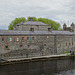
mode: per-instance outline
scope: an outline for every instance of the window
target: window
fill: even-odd
[[[16,38],[14,36],[13,39],[14,43],[16,40]]]
[[[5,46],[5,48],[8,48],[8,46]]]
[[[8,49],[9,48],[7,44],[5,47],[5,49]]]
[[[4,37],[2,37],[2,41],[4,41]]]
[[[22,37],[22,41],[24,41],[24,37]]]
[[[12,38],[10,38],[10,41],[12,41]]]
[[[6,41],[8,41],[8,37],[6,37]]]
[[[73,41],[72,44],[73,46]]]
[[[27,40],[29,40],[29,37],[27,37]]]
[[[67,42],[66,45],[67,47]]]
[[[22,45],[19,46],[22,47]]]
[[[46,44],[43,45],[46,46]]]
[[[28,49],[30,46],[31,45],[28,45]]]
[[[17,36],[17,41],[19,41],[19,38]]]
[[[70,46],[70,43],[69,44]]]
[[[32,40],[34,40],[34,37],[32,37]]]

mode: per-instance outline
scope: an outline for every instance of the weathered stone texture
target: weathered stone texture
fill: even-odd
[[[47,25],[40,22],[27,21],[25,26],[25,22],[22,23],[24,24],[21,23],[15,26],[14,27],[14,31],[10,30],[12,31],[7,31],[9,30],[5,31],[1,30],[0,33],[0,57],[6,57],[23,56],[27,58],[30,57],[35,57],[46,56],[56,54],[67,52],[74,51],[75,47],[75,33],[67,31],[51,31],[51,28]],[[26,24],[31,23],[33,24],[28,25]],[[32,25],[36,23],[37,23],[36,25]],[[64,30],[65,28],[66,24],[65,26],[64,24]],[[73,27],[73,23],[71,26]],[[32,31],[30,30],[33,29]]]
[[[23,25],[19,26],[14,26],[17,27],[13,30],[19,30],[26,31],[30,31],[30,28],[34,28],[34,31],[48,31],[48,27],[49,28],[51,27],[46,25],[45,26],[41,26],[37,25],[33,26],[35,25]]]
[[[73,47],[74,49],[74,42],[73,37],[75,36],[71,36],[67,35],[69,36],[64,35],[60,36],[61,35],[57,36],[57,53],[61,53],[73,51],[74,51]]]
[[[43,35],[45,36],[41,35],[39,35],[35,36],[0,36],[0,43],[1,41],[0,46],[0,55],[4,56],[3,55],[6,57],[7,57],[11,56],[9,57],[18,56],[30,57],[34,57],[45,56],[55,54],[67,52],[74,51],[75,47],[75,38],[74,40],[75,36],[73,35]],[[4,41],[2,41],[2,37],[4,37]],[[12,41],[10,41],[10,38],[12,38]],[[17,38],[19,38],[19,41],[17,41]],[[22,37],[24,38],[22,41]],[[8,48],[5,47],[8,46]]]
[[[13,38],[11,42],[9,39],[9,36],[4,36],[7,37],[8,37],[7,41],[5,38],[4,42],[3,40],[1,44],[3,46],[0,46],[0,50],[1,48],[0,53],[0,54],[4,54],[6,56],[15,56],[19,55],[19,56],[23,55],[27,57],[35,57],[39,56],[37,57],[41,56],[54,54],[54,36],[48,36],[50,35],[46,36],[12,36],[12,38]],[[16,38],[19,37],[19,41],[16,41]],[[8,46],[8,49],[5,49],[5,46]],[[24,41],[22,41],[22,37],[24,37]],[[29,37],[29,40],[27,40],[27,37]],[[34,40],[31,38],[34,37]],[[19,46],[22,45],[22,47]],[[18,52],[20,53],[17,53]]]

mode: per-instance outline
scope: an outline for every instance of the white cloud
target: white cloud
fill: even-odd
[[[41,17],[52,19],[62,24],[65,22],[67,23],[69,20],[70,23],[73,22],[75,23],[74,21],[75,17],[75,1],[73,0],[0,0],[0,18],[1,16],[0,21],[0,27],[1,25],[0,30],[2,26],[6,25],[8,28],[9,23],[14,19],[17,17],[26,17],[30,16]]]

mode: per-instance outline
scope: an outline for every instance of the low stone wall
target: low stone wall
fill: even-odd
[[[2,54],[1,53],[0,58],[11,58],[16,57],[14,58],[19,57],[29,58],[34,57],[47,56],[52,54],[48,52],[50,51],[46,52],[42,50],[38,50],[30,49],[26,49],[24,50],[14,50],[7,53]]]

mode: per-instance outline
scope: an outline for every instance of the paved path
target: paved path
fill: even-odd
[[[30,58],[26,58],[23,56],[19,57],[15,57],[11,58],[13,57],[9,58],[7,58],[4,60],[11,61],[15,61],[21,60],[25,60],[29,59],[28,60],[34,59],[38,59],[42,58],[40,59],[45,58],[57,57],[61,57],[66,56],[71,54],[69,53],[67,53],[65,54],[53,55],[47,56],[35,57]]]

